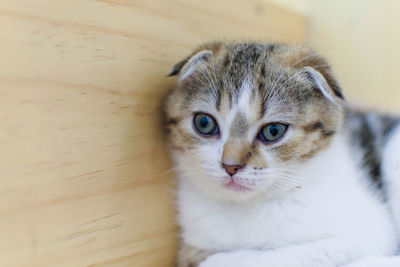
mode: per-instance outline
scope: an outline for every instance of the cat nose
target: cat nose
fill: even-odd
[[[222,163],[222,167],[225,168],[226,172],[230,175],[233,176],[237,171],[245,166],[244,164],[242,165],[228,165],[224,163]]]

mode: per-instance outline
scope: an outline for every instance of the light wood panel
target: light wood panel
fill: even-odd
[[[305,18],[260,1],[183,1],[161,0],[150,1],[110,0],[3,0],[0,4],[0,185],[0,266],[173,266],[177,240],[177,228],[174,222],[172,166],[167,154],[159,121],[160,102],[175,80],[165,77],[172,65],[186,55],[188,51],[201,42],[218,38],[251,38],[304,42]]]

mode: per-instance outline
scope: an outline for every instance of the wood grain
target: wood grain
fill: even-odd
[[[174,81],[165,77],[174,63],[178,61],[200,42],[217,38],[252,38],[304,42],[305,18],[275,7],[263,1],[183,1],[161,0],[148,1],[108,0],[58,0],[3,0],[0,4],[0,175],[0,266],[173,266],[177,240],[177,228],[174,222],[172,165],[166,151],[159,120],[160,103]]]

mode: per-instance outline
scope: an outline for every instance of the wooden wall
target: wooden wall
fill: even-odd
[[[161,99],[175,79],[165,77],[171,66],[202,41],[224,38],[250,38],[303,42],[305,33],[305,18],[271,5],[261,0],[239,1],[151,0],[2,0],[0,4],[0,261],[0,266],[172,266],[177,245],[177,228],[174,223],[172,167],[165,149],[163,136],[159,124],[159,111]]]

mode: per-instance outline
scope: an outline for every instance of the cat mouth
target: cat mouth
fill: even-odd
[[[231,178],[228,182],[223,184],[224,187],[230,190],[240,192],[252,191],[252,189],[243,185],[242,185],[238,183],[233,179]]]

